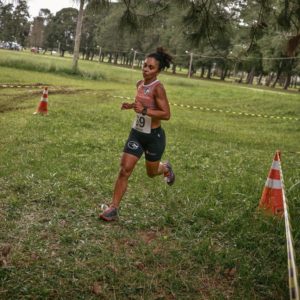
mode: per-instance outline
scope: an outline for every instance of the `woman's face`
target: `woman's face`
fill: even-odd
[[[158,75],[159,71],[159,63],[156,59],[152,57],[149,57],[145,59],[143,67],[143,76],[145,80],[150,80],[154,78]]]

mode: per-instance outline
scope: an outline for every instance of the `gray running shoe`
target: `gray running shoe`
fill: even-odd
[[[174,173],[171,165],[170,162],[167,161],[165,164],[165,165],[168,170],[168,171],[164,173],[165,181],[166,179],[167,184],[171,186],[172,185],[174,184],[175,180],[175,173]]]
[[[103,211],[104,212],[100,214],[99,217],[100,218],[103,220],[108,222],[115,221],[118,219],[118,209],[114,207],[108,207],[107,209]]]

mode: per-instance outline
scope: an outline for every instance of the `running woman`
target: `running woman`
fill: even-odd
[[[127,141],[124,147],[120,165],[120,170],[115,185],[112,201],[108,208],[103,211],[99,217],[106,221],[114,221],[118,219],[118,211],[122,198],[126,191],[129,178],[142,154],[145,153],[147,175],[152,178],[159,175],[163,175],[168,185],[172,185],[175,180],[175,175],[169,162],[163,163],[160,161],[164,152],[166,143],[165,133],[161,125],[161,120],[170,120],[170,108],[165,89],[157,78],[161,70],[169,68],[173,58],[161,48],[157,48],[157,51],[148,55],[144,62],[142,75],[144,79],[137,82],[137,91],[134,103],[122,103],[121,109],[126,110],[133,109],[137,114]]]

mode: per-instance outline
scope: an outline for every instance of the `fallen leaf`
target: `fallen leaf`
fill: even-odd
[[[102,292],[102,288],[99,282],[96,282],[93,284],[92,291],[95,295],[100,295]]]
[[[7,262],[4,258],[0,258],[0,266],[2,267],[6,267],[7,266]]]
[[[229,268],[225,269],[224,274],[229,277],[234,277],[236,273],[236,271],[237,271],[235,267],[231,268]]]
[[[146,267],[145,266],[144,263],[143,263],[139,261],[138,261],[134,263],[134,265],[137,269],[142,270]]]
[[[11,245],[7,244],[5,244],[0,247],[2,255],[2,256],[7,257],[11,250]]]
[[[31,254],[31,259],[34,260],[40,259],[39,258],[38,254],[34,253]]]

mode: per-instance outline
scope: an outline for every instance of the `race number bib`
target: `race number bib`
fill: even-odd
[[[133,123],[132,128],[140,132],[147,133],[147,134],[151,133],[151,117],[147,116],[148,115],[143,115],[139,113],[136,116],[136,118]]]

